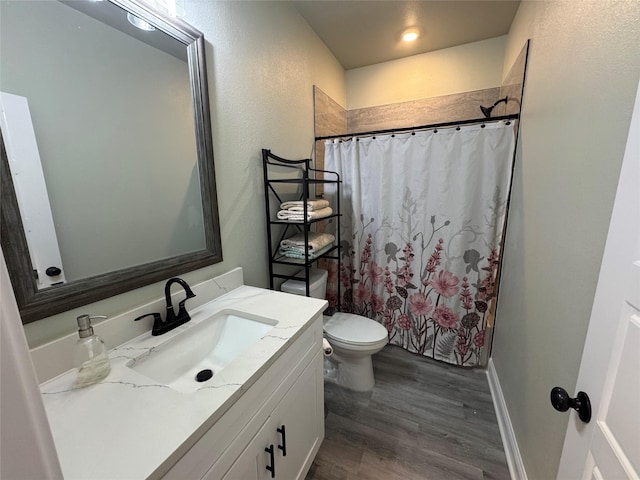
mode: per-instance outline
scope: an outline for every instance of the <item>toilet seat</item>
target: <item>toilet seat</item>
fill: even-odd
[[[326,317],[324,324],[324,332],[329,341],[333,340],[339,342],[351,345],[364,347],[377,345],[388,340],[388,333],[385,327],[373,320],[362,316],[342,312],[338,312],[330,317]]]

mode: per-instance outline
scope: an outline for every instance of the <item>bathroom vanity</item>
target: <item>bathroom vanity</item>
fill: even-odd
[[[239,287],[190,311],[192,320],[170,332],[154,337],[148,332],[109,351],[112,371],[104,381],[86,388],[75,388],[75,371],[69,371],[40,385],[44,402],[65,479],[109,478],[224,479],[250,480],[275,478],[285,480],[304,478],[324,436],[322,349],[322,312],[326,307],[326,301],[297,296],[246,286]],[[212,355],[223,361],[210,380],[196,384],[191,373],[181,367],[196,360],[204,338],[213,331],[225,348]],[[233,340],[251,332],[248,326],[224,336],[223,327],[206,326],[221,318],[230,323],[243,321],[260,323],[265,330],[255,341]]]
[[[321,333],[316,322],[243,396],[171,469],[164,478],[180,480],[185,478],[228,479],[248,480],[272,478],[289,479],[304,478],[324,436],[322,362],[316,339]],[[235,430],[239,434],[232,439]]]

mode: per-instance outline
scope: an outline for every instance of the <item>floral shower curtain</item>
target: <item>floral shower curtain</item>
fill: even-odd
[[[383,324],[389,333],[390,342],[413,352],[457,365],[474,366],[484,363],[495,310],[497,278],[515,140],[514,127],[501,122],[466,127],[327,142],[325,149],[325,168],[339,173],[343,182],[341,189],[341,214],[342,269],[338,273],[335,261],[329,268],[328,298],[334,306],[337,302],[337,282],[341,281],[341,310],[369,317]],[[335,198],[336,190],[326,186],[326,195]]]

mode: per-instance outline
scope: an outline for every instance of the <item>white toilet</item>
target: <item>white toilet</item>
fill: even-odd
[[[386,328],[374,320],[357,315],[338,312],[331,316],[324,316],[324,335],[333,348],[333,355],[328,358],[337,366],[337,383],[354,391],[370,391],[375,384],[371,356],[381,350],[388,342],[388,334]],[[315,269],[310,272],[310,297],[325,299],[327,276],[327,271],[320,269]],[[282,284],[281,288],[283,292],[301,295],[306,293],[305,283],[301,281],[289,280]]]

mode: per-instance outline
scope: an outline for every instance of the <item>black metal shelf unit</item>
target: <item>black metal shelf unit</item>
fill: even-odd
[[[310,296],[310,270],[319,259],[331,259],[337,261],[337,271],[340,272],[340,191],[341,181],[337,172],[311,168],[311,159],[290,160],[275,156],[270,150],[262,149],[265,196],[269,273],[270,289],[275,289],[275,279],[304,281],[306,288],[306,295]],[[277,219],[274,213],[284,201],[293,199],[303,201],[303,218],[308,218],[307,202],[311,197],[310,187],[324,184],[335,184],[336,188],[335,204],[330,205],[334,213],[326,217],[305,221],[290,221]],[[331,249],[316,258],[310,258],[308,242],[311,228],[327,221],[335,222],[335,233],[336,241]],[[296,259],[279,254],[280,242],[296,233],[303,233],[305,246],[304,251],[304,258]],[[286,273],[294,266],[300,268],[299,274]],[[339,280],[337,284],[338,310],[341,296]],[[295,190],[286,192],[287,188]]]

